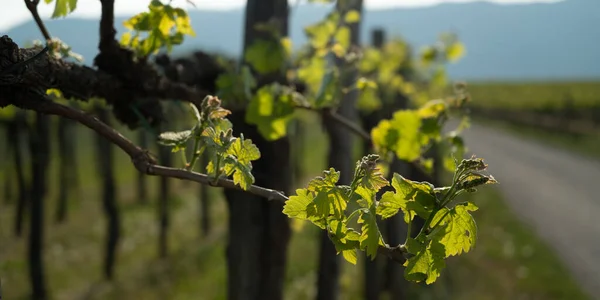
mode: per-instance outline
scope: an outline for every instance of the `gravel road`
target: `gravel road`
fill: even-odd
[[[600,192],[600,161],[584,158],[572,153],[509,134],[505,131],[473,123],[471,127],[463,133],[469,152],[484,158],[489,165],[489,170],[500,183],[499,187],[507,202],[521,219],[532,226],[541,238],[554,247],[581,286],[594,299],[600,299]]]

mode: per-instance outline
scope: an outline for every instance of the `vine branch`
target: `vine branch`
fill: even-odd
[[[54,102],[45,95],[21,89],[12,94],[18,95],[18,102],[14,104],[21,108],[35,111],[41,113],[63,117],[76,121],[86,126],[105,138],[125,152],[131,159],[136,169],[141,172],[147,175],[169,177],[192,181],[211,186],[232,189],[243,190],[231,180],[223,178],[215,179],[205,174],[160,165],[156,164],[156,160],[152,157],[148,151],[139,147],[117,131],[104,123],[95,117],[77,109]],[[271,200],[284,202],[289,198],[284,193],[274,190],[254,185],[252,185],[246,191],[255,195]]]
[[[26,6],[32,15],[38,27],[45,39],[48,44],[51,40],[51,36],[45,25],[40,17],[38,12],[37,7],[39,3],[39,0],[24,0]]]
[[[316,112],[327,118],[331,118],[337,122],[345,128],[360,137],[370,142],[371,140],[370,134],[365,131],[355,123],[341,115],[337,114],[332,108],[317,109],[309,106],[297,105],[296,108],[303,109]]]
[[[54,102],[46,95],[35,90],[22,87],[6,86],[2,88],[9,93],[3,93],[1,97],[9,96],[9,99],[0,98],[0,103],[9,103],[20,108],[71,119],[88,127],[117,146],[131,158],[133,164],[138,171],[148,175],[174,178],[192,181],[214,187],[219,187],[244,191],[230,179],[222,178],[215,179],[205,174],[181,169],[158,165],[155,158],[151,156],[149,152],[136,145],[113,128],[107,125],[95,117],[75,108],[67,106]],[[289,198],[282,192],[254,185],[250,185],[246,192],[253,194],[272,201],[286,202]],[[401,264],[405,261],[406,249],[402,244],[394,247],[386,246],[380,246],[377,252]]]

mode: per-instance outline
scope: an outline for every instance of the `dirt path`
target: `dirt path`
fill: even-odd
[[[489,170],[500,183],[499,187],[504,195],[507,202],[524,222],[532,226],[542,238],[556,250],[577,280],[593,299],[600,299],[600,161],[590,160],[568,152],[511,135],[504,131],[472,123],[472,127],[463,134],[470,152],[484,158],[489,165]]]

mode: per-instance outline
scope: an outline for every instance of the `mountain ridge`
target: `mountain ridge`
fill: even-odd
[[[363,44],[370,44],[370,31],[379,27],[385,29],[388,37],[399,36],[405,39],[416,49],[435,42],[438,35],[443,32],[455,31],[466,46],[466,56],[457,63],[448,66],[448,73],[452,78],[462,80],[600,80],[600,26],[596,25],[600,19],[600,1],[580,0],[567,0],[563,2],[510,5],[487,2],[447,3],[424,7],[383,9],[369,9],[364,12],[360,35]],[[240,55],[242,48],[244,10],[240,9],[214,11],[190,10],[189,14],[197,36],[186,40],[181,46],[175,48],[174,54],[180,54],[199,49],[222,52],[231,55]],[[73,47],[74,51],[83,55],[89,65],[97,52],[98,30],[98,21],[91,19],[67,18],[46,22],[49,31]],[[296,47],[306,42],[303,32],[303,27],[317,21],[330,11],[331,5],[300,5],[290,11],[290,37]],[[9,30],[7,34],[19,43],[41,38],[34,23],[28,22]],[[125,31],[121,23],[127,18],[117,17],[115,23],[119,35]]]

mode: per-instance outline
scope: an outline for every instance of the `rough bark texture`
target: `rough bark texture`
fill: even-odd
[[[16,207],[15,222],[14,232],[16,236],[22,236],[23,222],[24,222],[27,204],[29,201],[29,188],[28,190],[24,170],[24,159],[23,154],[25,153],[22,149],[23,140],[27,138],[28,130],[23,113],[19,112],[14,120],[9,123],[8,134],[9,139],[13,145],[13,154],[17,181],[18,195],[18,199]]]
[[[324,118],[323,123],[329,139],[328,165],[340,172],[340,177],[339,184],[350,184],[355,163],[354,149],[354,135],[345,128],[331,118]],[[341,257],[337,255],[335,247],[328,237],[326,232],[321,232],[320,237],[319,266],[317,284],[317,300],[334,300],[339,298],[339,281]],[[355,103],[357,99],[357,94],[355,89],[343,96],[338,112],[338,114],[349,120],[354,121],[358,119],[357,113],[355,109]],[[362,13],[362,0],[337,1],[337,10],[343,14],[346,11],[353,9]],[[350,86],[356,81],[357,75],[357,70],[348,68],[346,73],[342,74],[340,86]],[[358,46],[360,42],[359,30],[360,22],[349,25],[351,33],[350,40],[351,47]],[[340,67],[343,62],[337,62]]]
[[[259,300],[282,299],[287,247],[290,236],[290,230],[287,217],[281,213],[283,203],[271,202],[239,191],[227,190],[226,194],[229,210],[229,236],[227,248],[228,280],[228,299],[254,299]],[[287,192],[291,186],[289,148],[289,140],[285,138],[272,142],[267,142],[258,132],[255,126],[247,125],[244,120],[245,111],[234,111],[230,119],[238,132],[243,132],[245,137],[251,139],[261,151],[261,158],[252,165],[256,180],[255,184]],[[251,0],[247,2],[246,12],[244,46],[246,48],[259,38],[269,38],[266,33],[255,30],[255,25],[275,19],[280,33],[287,36],[288,5],[286,0]],[[261,76],[258,82],[267,83],[282,79],[281,73],[268,76]]]
[[[168,230],[170,221],[169,220],[169,206],[170,188],[169,184],[170,182],[169,178],[165,177],[160,177],[160,188],[158,205],[159,209],[159,255],[162,259],[166,257],[168,253]],[[159,160],[161,164],[166,166],[170,166],[172,161],[172,154],[170,148],[166,147],[160,147],[159,154],[160,155]]]
[[[43,230],[44,220],[44,200],[47,190],[46,176],[49,163],[49,123],[48,116],[37,114],[35,129],[31,131],[30,146],[30,150],[32,154],[32,175],[30,213],[30,227],[28,251],[29,263],[29,271],[32,288],[32,299],[46,299],[48,295],[45,281],[43,261],[43,244],[44,234]]]
[[[97,135],[98,167],[102,181],[102,199],[103,209],[107,219],[107,232],[104,257],[104,275],[106,279],[112,279],[114,274],[114,268],[116,260],[116,254],[120,236],[120,226],[121,222],[118,207],[116,200],[116,187],[114,178],[112,144],[102,136]],[[108,115],[108,111],[98,108],[96,112],[99,119],[106,124],[110,124]]]
[[[68,202],[69,198],[73,195],[72,191],[78,186],[77,167],[75,152],[75,147],[73,133],[73,121],[63,118],[58,118],[58,129],[57,133],[58,137],[58,156],[60,161],[59,164],[59,193],[57,203],[57,208],[55,214],[55,220],[57,223],[61,223],[67,219]]]

